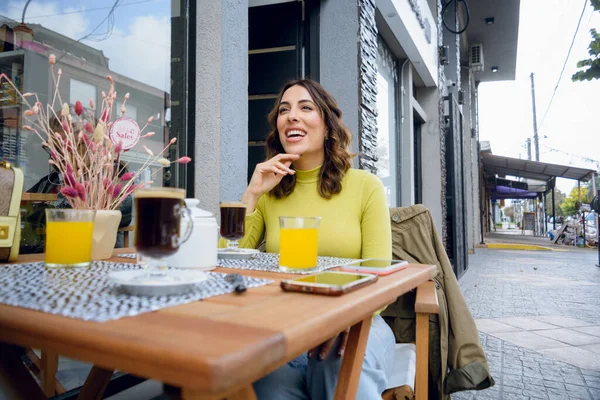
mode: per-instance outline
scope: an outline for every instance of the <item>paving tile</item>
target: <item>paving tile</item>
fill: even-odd
[[[475,322],[479,331],[482,331],[486,333],[507,332],[515,331],[519,331],[520,328],[502,323],[492,319],[476,319]]]
[[[531,317],[505,317],[496,319],[495,321],[512,326],[526,330],[552,329],[557,327],[554,325],[539,321]]]
[[[569,329],[565,328],[561,328],[557,329],[553,329],[536,331],[535,334],[560,341],[570,345],[579,346],[593,344],[600,344],[600,337],[596,336],[589,335]]]
[[[564,347],[549,349],[541,349],[539,352],[548,356],[582,368],[600,371],[600,359],[596,354],[578,347],[570,346],[572,347]]]
[[[600,326],[596,325],[595,326],[575,327],[572,328],[573,330],[584,333],[590,335],[596,336],[600,336]]]
[[[519,346],[534,350],[549,349],[563,347],[567,346],[564,343],[548,338],[540,336],[532,332],[522,331],[518,332],[501,332],[492,334],[502,339],[511,342]]]
[[[561,316],[537,316],[532,318],[543,322],[561,327],[567,328],[576,327],[585,327],[595,325],[575,318]]]
[[[579,347],[586,350],[590,351],[597,354],[600,354],[600,343],[598,344],[594,344],[578,346]]]
[[[579,395],[584,396],[589,395],[588,388],[585,386],[573,385],[569,384],[565,384],[567,391],[570,395]]]
[[[585,382],[589,389],[590,388],[600,389],[600,378],[587,376],[584,376],[584,378]]]
[[[560,381],[558,381],[554,379],[544,379],[543,381],[544,385],[547,389],[564,390],[566,390],[564,384]]]
[[[600,389],[589,389],[589,391],[593,399],[600,399]]]

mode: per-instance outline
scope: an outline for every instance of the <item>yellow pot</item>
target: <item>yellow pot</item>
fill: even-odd
[[[92,253],[92,260],[104,260],[111,257],[115,247],[118,229],[121,219],[121,211],[117,210],[97,210],[94,222]]]

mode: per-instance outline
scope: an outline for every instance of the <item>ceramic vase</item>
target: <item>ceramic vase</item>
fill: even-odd
[[[94,222],[92,253],[92,260],[104,260],[111,257],[116,243],[117,234],[121,218],[121,211],[117,210],[97,210]]]

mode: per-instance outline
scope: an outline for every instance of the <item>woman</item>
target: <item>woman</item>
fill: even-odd
[[[350,169],[352,155],[349,150],[351,134],[341,121],[342,114],[335,100],[321,85],[311,80],[298,80],[287,84],[279,95],[268,118],[272,129],[267,138],[267,161],[257,165],[242,200],[247,206],[246,235],[240,243],[241,247],[255,248],[265,235],[267,252],[279,252],[279,216],[322,216],[319,237],[319,255],[352,258],[391,258],[391,235],[388,208],[382,183],[377,177],[363,170]],[[303,355],[255,383],[254,387],[259,399],[333,399],[336,384],[347,336],[345,332],[308,352],[308,359]],[[385,390],[392,367],[395,341],[392,331],[377,313],[374,318],[370,332],[357,395],[360,400],[381,399],[381,393]]]

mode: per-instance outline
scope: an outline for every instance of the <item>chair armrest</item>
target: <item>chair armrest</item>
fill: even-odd
[[[436,289],[433,281],[428,281],[417,288],[416,298],[415,305],[415,312],[420,313],[439,314],[439,304],[436,292]]]

